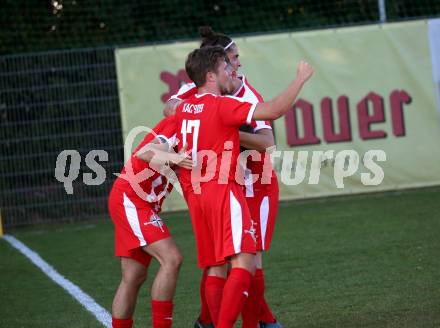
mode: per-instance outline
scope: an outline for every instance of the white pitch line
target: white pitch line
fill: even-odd
[[[64,289],[75,299],[91,313],[93,314],[98,321],[106,327],[111,328],[111,314],[105,309],[97,303],[94,299],[84,292],[76,285],[61,275],[50,265],[45,261],[34,251],[29,248],[24,244],[14,237],[9,235],[4,235],[3,238],[24,255],[41,270],[53,281]]]

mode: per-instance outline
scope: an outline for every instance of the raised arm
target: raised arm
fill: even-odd
[[[285,114],[293,104],[302,88],[309,78],[313,75],[314,71],[312,67],[308,63],[304,61],[300,61],[297,68],[297,73],[296,77],[288,86],[288,87],[277,96],[271,100],[267,102],[258,103],[253,114],[253,119],[258,120],[273,120],[277,119]]]

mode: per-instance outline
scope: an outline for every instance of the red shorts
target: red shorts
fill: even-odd
[[[115,256],[131,258],[148,267],[152,257],[140,248],[161,240],[171,237],[169,231],[159,216],[149,207],[147,202],[139,200],[134,197],[129,198],[124,192],[114,187],[110,194],[108,204],[110,215],[114,224],[115,230]]]
[[[252,220],[256,222],[257,229],[257,251],[264,251],[269,250],[275,226],[278,208],[279,196],[279,188],[276,176],[271,180],[271,184],[267,185],[258,185],[258,187],[251,191],[248,189],[253,187],[249,186],[245,189],[246,201],[250,211]]]
[[[241,187],[237,183],[233,182],[225,185],[218,184],[216,180],[202,185],[202,190],[201,194],[189,193],[185,194],[189,209],[196,240],[199,267],[204,268],[210,266],[220,265],[226,263],[231,256],[240,253],[256,253],[256,248],[255,223],[251,220],[249,211]]]

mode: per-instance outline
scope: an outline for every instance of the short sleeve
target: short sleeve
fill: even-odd
[[[250,125],[254,133],[258,131],[259,130],[264,129],[268,129],[272,130],[272,127],[270,122],[268,121],[260,121],[252,120]]]
[[[197,93],[197,88],[193,82],[191,83],[187,83],[181,86],[177,93],[175,95],[171,96],[169,100],[175,99],[178,100],[184,100],[189,98],[193,95]]]
[[[170,116],[161,121],[153,130],[156,134],[156,139],[158,139],[162,142],[166,142],[168,145],[170,150],[175,145],[176,139],[176,130],[177,122],[175,116]]]
[[[224,124],[229,125],[236,126],[240,126],[244,124],[250,124],[252,120],[253,114],[255,110],[256,104],[252,104],[241,99],[236,97],[230,96],[225,96],[217,98],[219,99],[218,109],[220,117]]]

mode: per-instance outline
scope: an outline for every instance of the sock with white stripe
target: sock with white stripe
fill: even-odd
[[[264,293],[264,274],[262,269],[257,269],[256,271],[249,290],[249,296],[245,303],[242,313],[242,328],[254,328],[258,326],[259,316],[262,301]]]
[[[163,301],[151,300],[152,314],[153,328],[170,328],[172,325],[173,304],[172,301]]]
[[[233,268],[231,271],[224,288],[218,323],[217,328],[232,328],[242,310],[245,302],[249,294],[249,290],[253,276],[250,272],[242,268]]]

